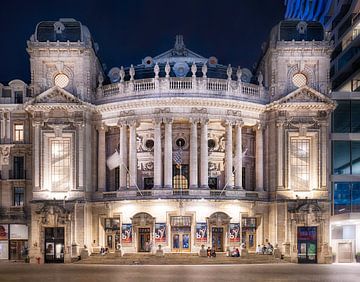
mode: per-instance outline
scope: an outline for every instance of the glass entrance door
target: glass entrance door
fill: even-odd
[[[311,226],[306,226],[304,227],[298,227],[298,262],[301,263],[317,263],[317,227]]]
[[[224,229],[223,227],[212,227],[212,247],[214,248],[216,252],[223,252],[224,248],[223,247]]]
[[[64,261],[64,228],[62,227],[58,227],[56,228],[45,228],[45,263],[63,263]]]
[[[138,251],[141,252],[150,252],[150,228],[138,228],[139,239],[138,240]]]
[[[190,252],[190,233],[184,232],[186,233],[178,232],[177,233],[173,233],[172,238],[172,251],[175,252]]]

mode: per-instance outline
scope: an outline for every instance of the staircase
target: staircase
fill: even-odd
[[[286,263],[286,261],[280,259],[276,259],[274,256],[268,255],[250,254],[245,257],[235,258],[237,257],[228,257],[223,253],[218,253],[216,258],[199,257],[197,253],[190,253],[186,254],[182,253],[167,253],[162,257],[158,257],[152,254],[142,253],[128,253],[121,257],[117,257],[112,253],[106,255],[92,254],[89,258],[75,262],[77,264],[99,264],[122,265],[196,265],[219,264],[259,264],[282,263]]]

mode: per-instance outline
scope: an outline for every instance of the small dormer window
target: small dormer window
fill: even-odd
[[[58,34],[60,34],[64,31],[65,27],[63,23],[58,21],[59,22],[55,22],[54,25],[54,31]]]
[[[295,86],[299,88],[300,87],[307,85],[307,77],[302,73],[297,73],[292,77],[292,81]]]
[[[56,75],[54,79],[54,84],[59,87],[61,88],[65,88],[69,83],[69,78],[66,74],[62,73],[60,73]]]

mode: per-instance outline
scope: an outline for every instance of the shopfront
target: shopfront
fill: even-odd
[[[28,226],[23,224],[0,224],[0,259],[19,260],[24,260],[28,255]]]
[[[300,263],[317,263],[317,227],[315,226],[302,226],[297,229],[298,261]]]

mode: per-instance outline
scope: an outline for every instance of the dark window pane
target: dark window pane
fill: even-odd
[[[351,132],[357,133],[360,132],[360,101],[351,100]]]
[[[333,174],[339,175],[340,174],[350,174],[350,142],[346,141],[333,141]]]
[[[334,188],[334,214],[340,214],[350,212],[350,187],[349,183],[335,183]]]
[[[352,212],[360,212],[360,183],[358,182],[352,184]]]
[[[360,174],[360,141],[352,141],[351,144],[351,149],[352,167],[351,174]]]
[[[338,105],[335,110],[333,114],[333,132],[340,133],[346,133],[350,132],[350,101],[346,101],[338,100],[337,103]]]

